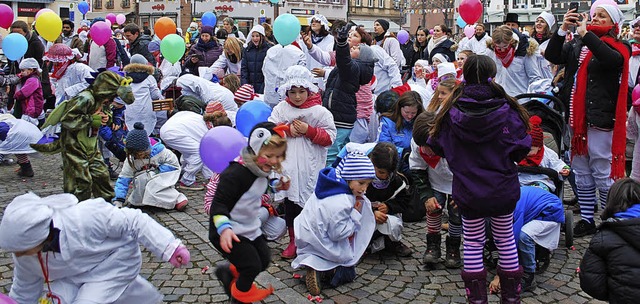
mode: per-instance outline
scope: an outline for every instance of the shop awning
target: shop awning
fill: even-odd
[[[301,26],[308,26],[309,24],[309,18],[311,18],[311,16],[296,16],[299,21]]]
[[[350,20],[350,23],[352,23],[359,26],[363,26],[367,31],[372,32],[374,31],[373,26],[375,21],[373,20]],[[397,23],[388,20],[390,25],[389,27],[389,31],[396,32],[402,29],[401,28]]]

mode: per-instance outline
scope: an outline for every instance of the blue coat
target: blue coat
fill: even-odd
[[[520,190],[520,198],[517,203],[513,214],[514,220],[513,229],[516,240],[519,237],[522,227],[533,220],[547,221],[561,223],[565,223],[564,211],[562,201],[556,195],[537,187],[524,186]]]
[[[403,120],[403,126],[399,132],[396,128],[396,123],[386,116],[381,119],[381,124],[382,126],[378,141],[381,142],[389,142],[394,144],[397,148],[401,148],[399,152],[400,152],[404,149],[410,149],[411,147],[412,132],[413,126],[413,121],[409,122]]]
[[[264,41],[259,49],[254,43],[250,42],[247,47],[243,50],[241,68],[241,84],[251,84],[254,88],[255,94],[264,94],[264,76],[262,72],[262,67],[267,51],[272,45]]]

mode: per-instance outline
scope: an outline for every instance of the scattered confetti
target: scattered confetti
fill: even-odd
[[[310,294],[308,294],[307,298],[309,301],[313,301],[313,296]]]
[[[319,295],[315,297],[314,300],[316,302],[321,303],[323,301],[322,297],[320,297]]]
[[[580,273],[580,267],[577,267],[576,272],[579,273]]]
[[[210,267],[208,266],[206,266],[202,268],[201,273],[204,274],[208,272],[206,271],[208,271]]]
[[[571,250],[575,250],[575,246],[571,246],[570,248]]]
[[[293,276],[294,279],[298,279],[302,278],[302,275],[297,273],[294,273]]]

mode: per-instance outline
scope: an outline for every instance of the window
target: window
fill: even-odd
[[[362,0],[356,0],[355,3],[356,6],[362,6]]]
[[[378,7],[380,8],[384,8],[384,0],[378,0]]]
[[[318,0],[318,3],[326,3],[326,0]]]
[[[60,18],[69,18],[69,13],[70,9],[67,7],[60,7],[59,10],[59,14]]]
[[[121,7],[124,8],[130,8],[131,2],[130,0],[122,0],[121,3]]]
[[[368,0],[368,7],[374,7],[374,0]]]
[[[332,3],[335,4],[342,4],[342,0],[332,0]]]
[[[102,0],[94,0],[93,8],[96,9],[101,9],[102,7]]]
[[[545,5],[545,0],[534,0],[534,5],[539,6],[541,7]]]
[[[110,0],[105,3],[105,7],[108,9],[113,9],[114,7],[114,0]]]
[[[522,9],[526,8],[527,4],[527,0],[514,0],[513,5],[514,8],[518,8]]]

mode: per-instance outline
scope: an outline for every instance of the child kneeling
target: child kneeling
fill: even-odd
[[[185,209],[188,202],[187,197],[175,189],[175,185],[179,179],[180,165],[175,154],[166,148],[159,139],[149,138],[141,122],[137,122],[132,130],[127,134],[126,145],[127,159],[115,185],[115,197],[112,204],[119,207],[129,204],[136,206],[150,206],[181,211]],[[133,181],[133,191],[127,199],[128,187]]]
[[[355,265],[359,260],[367,247],[375,229],[375,221],[370,202],[364,195],[369,185],[375,177],[375,170],[372,163],[365,155],[353,153],[346,156],[337,168],[325,168],[320,171],[315,191],[306,203],[301,213],[294,221],[295,240],[297,248],[297,257],[292,263],[292,267],[296,269],[302,266],[307,266],[306,283],[309,292],[313,295],[318,295],[321,290],[321,281],[325,281],[334,287],[353,281],[356,275],[355,270]]]

